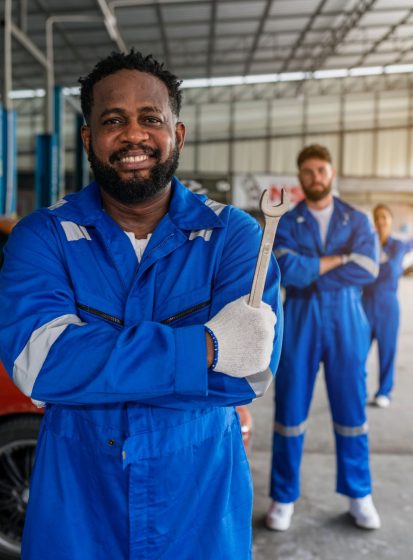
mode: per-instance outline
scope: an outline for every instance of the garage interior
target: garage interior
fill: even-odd
[[[403,239],[413,238],[413,0],[99,0],[1,0],[0,4],[2,56],[1,65],[2,82],[0,152],[0,215],[20,218],[39,206],[51,204],[66,194],[80,189],[90,181],[88,163],[81,147],[79,129],[82,123],[77,78],[88,73],[96,61],[114,50],[128,51],[131,47],[164,61],[167,68],[183,79],[184,97],[181,119],[187,126],[187,139],[177,175],[192,188],[206,192],[212,199],[235,204],[257,216],[257,199],[246,196],[250,184],[256,189],[297,185],[295,156],[304,145],[314,142],[327,145],[337,170],[336,189],[343,199],[368,213],[379,201],[388,204],[394,212],[394,234]],[[302,471],[303,492],[291,530],[284,534],[272,533],[265,528],[272,433],[272,392],[250,405],[254,426],[250,457],[256,492],[254,515],[254,559],[300,560],[361,559],[367,558],[411,560],[413,545],[413,464],[412,349],[413,321],[412,276],[401,279],[400,297],[402,314],[394,404],[387,411],[368,406],[372,471],[375,484],[375,501],[384,525],[380,531],[366,534],[354,528],[346,513],[346,504],[334,491],[334,446],[329,412],[321,374],[312,408]],[[368,381],[371,395],[376,384],[377,352],[373,345],[368,364]]]

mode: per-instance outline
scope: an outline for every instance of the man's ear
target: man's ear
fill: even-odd
[[[182,151],[184,145],[186,133],[186,129],[184,123],[178,121],[175,126],[176,135],[176,139],[179,150],[180,151]]]
[[[90,127],[87,125],[83,125],[81,128],[81,136],[83,143],[84,148],[87,154],[88,155],[89,155],[91,134]]]

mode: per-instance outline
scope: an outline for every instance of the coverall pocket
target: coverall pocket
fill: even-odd
[[[209,319],[209,313],[211,302],[211,291],[210,286],[206,286],[200,289],[173,297],[161,309],[157,310],[157,315],[159,315],[161,323],[175,327],[175,326],[188,325],[202,323]]]

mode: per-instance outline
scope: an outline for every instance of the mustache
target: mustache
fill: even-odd
[[[321,186],[321,187],[325,188],[329,185],[324,184],[326,183],[319,182],[315,182],[313,183],[312,183],[311,187],[317,186]]]
[[[143,154],[154,158],[158,161],[160,160],[161,154],[160,150],[151,148],[143,144],[139,144],[133,145],[132,144],[122,149],[112,153],[109,158],[109,162],[112,164],[121,159],[128,156],[131,151],[139,150]]]

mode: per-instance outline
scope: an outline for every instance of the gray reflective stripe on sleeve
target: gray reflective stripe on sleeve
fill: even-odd
[[[345,426],[334,423],[334,429],[337,434],[348,437],[353,437],[365,434],[368,432],[368,423],[366,422],[360,426],[351,427],[347,426]]]
[[[213,210],[216,215],[219,216],[221,212],[222,212],[226,205],[215,201],[211,199],[207,199],[205,202],[205,205],[209,207],[212,211]]]
[[[189,236],[189,241],[193,240],[198,237],[202,237],[206,241],[210,241],[211,236],[213,232],[212,227],[207,229],[197,230],[192,231]],[[209,207],[218,217],[226,205],[222,204],[211,199],[207,199],[204,204]]]
[[[377,276],[379,272],[379,264],[368,256],[356,253],[351,253],[349,256],[349,262],[353,262],[366,270],[374,276]]]
[[[284,255],[287,254],[297,255],[298,253],[292,250],[285,248],[279,248],[281,249],[276,249],[274,252],[276,257],[279,258]]]
[[[262,396],[266,391],[270,385],[273,379],[273,375],[271,369],[267,368],[265,371],[261,372],[245,377],[246,380],[249,384],[256,395],[256,397]]]
[[[70,221],[61,221],[61,225],[66,235],[67,241],[75,241],[83,239],[92,240],[86,228],[75,223]]]
[[[306,431],[308,421],[306,420],[298,425],[292,426],[284,426],[278,422],[274,422],[274,432],[275,432],[285,437],[296,437],[301,435]]]
[[[59,199],[57,202],[47,208],[50,210],[53,210],[58,208],[62,206],[67,203],[67,200],[63,199]]]
[[[57,318],[43,325],[34,331],[26,345],[14,363],[13,374],[13,378],[15,383],[24,394],[31,396],[34,384],[48,355],[50,349],[54,343],[58,338],[70,324],[81,325],[85,325],[77,315],[73,314],[68,314]]]
[[[204,229],[202,230],[192,231],[189,236],[189,240],[191,241],[198,237],[202,237],[205,241],[209,241],[211,237],[213,230],[214,229]]]

